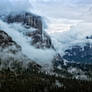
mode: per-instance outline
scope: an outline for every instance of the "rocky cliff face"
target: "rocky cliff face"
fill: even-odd
[[[40,34],[41,32],[42,34],[42,25],[43,27],[42,21],[40,16],[35,15],[31,13],[25,12],[27,13],[24,13],[12,15],[11,14],[7,16],[6,17],[4,20],[5,21],[8,23],[16,23],[14,22],[19,23],[23,23],[21,24],[25,25],[25,27],[31,28],[29,27],[37,28]]]
[[[16,52],[21,51],[21,47],[15,42],[14,42],[10,36],[6,33],[4,31],[0,30],[0,48],[5,49],[3,48],[8,48],[13,46],[15,47],[10,49],[14,52]]]
[[[55,51],[55,49],[52,43],[51,39],[48,34],[44,31],[43,30],[43,22],[41,17],[27,12],[24,13],[14,15],[13,13],[13,15],[9,15],[2,17],[2,20],[8,23],[8,24],[19,23],[20,23],[27,29],[30,30],[30,28],[35,28],[35,31],[28,31],[26,30],[25,35],[31,38],[32,39],[30,43],[35,47],[39,49],[49,49],[47,50],[52,49]],[[60,55],[57,53],[55,57],[54,56],[53,60],[55,64],[53,65],[62,64],[59,62],[63,62],[63,61]],[[56,61],[57,63],[58,64],[55,63]]]
[[[4,17],[3,20],[8,23],[10,24],[13,23],[22,23],[23,26],[28,29],[31,28],[31,27],[36,29],[36,31],[32,32],[26,32],[26,35],[32,38],[33,40],[32,41],[32,45],[33,45],[38,48],[52,48],[53,47],[51,41],[50,37],[48,36],[46,32],[43,31],[43,22],[41,17],[30,13],[25,12],[27,13],[23,13],[15,15],[9,15]]]

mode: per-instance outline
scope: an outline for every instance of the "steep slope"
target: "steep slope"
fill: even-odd
[[[36,47],[41,48],[46,48],[44,47],[48,48],[52,48],[52,45],[50,37],[46,34],[47,33],[42,30],[44,30],[44,26],[43,19],[39,16],[32,14],[33,13],[23,12],[25,13],[18,14],[5,16],[3,19],[4,21],[10,24],[13,23],[22,23],[23,26],[27,29],[31,28],[35,28],[35,31],[31,32],[28,32],[27,30],[26,35],[32,38],[33,39],[32,44],[35,45],[36,43]]]
[[[8,70],[8,69],[16,72],[20,71],[21,73],[23,70],[27,70],[27,69],[31,72],[39,71],[41,68],[42,67],[30,59],[22,53],[22,49],[20,45],[19,45],[14,41],[13,40],[7,33],[1,30],[0,31],[0,70],[4,69],[7,70]]]
[[[2,48],[2,50],[5,48],[9,49],[8,48],[12,49],[10,51],[14,53],[15,51],[15,53],[21,51],[21,47],[15,42],[14,42],[10,36],[6,33],[4,31],[0,30],[0,48]],[[14,47],[13,48],[13,46],[14,46]],[[10,48],[10,47],[11,47],[12,48]]]
[[[19,64],[21,60],[23,60],[24,55],[21,53],[21,47],[14,41],[12,39],[7,33],[1,30],[0,31],[0,69],[3,70],[1,69],[6,69],[11,68],[15,61],[16,63],[18,61]],[[26,58],[25,59],[26,61]]]
[[[10,28],[7,30],[11,29],[10,33],[9,31],[6,31],[8,34],[12,36],[12,38],[16,41],[14,42],[18,42],[19,46],[20,45],[24,55],[29,56],[27,57],[33,60],[33,61],[37,61],[38,65],[39,64],[45,65],[44,64],[52,65],[51,62],[55,63],[53,64],[55,65],[59,64],[63,64],[63,61],[60,55],[58,54],[53,45],[50,37],[44,30],[45,27],[42,17],[38,16],[28,12],[21,12],[23,13],[14,14],[10,14],[6,16],[1,17],[1,19],[5,22],[3,23],[7,23],[8,24],[4,24]],[[13,35],[13,31],[12,30],[14,30],[14,34]],[[6,28],[6,27],[4,28],[5,30]],[[2,28],[3,30],[3,27],[1,27]],[[16,36],[14,35],[15,34],[16,34]],[[21,41],[18,40],[20,39]],[[18,34],[18,38],[17,36]],[[23,38],[20,38],[21,37]]]

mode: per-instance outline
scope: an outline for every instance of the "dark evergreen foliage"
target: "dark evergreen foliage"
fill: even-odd
[[[21,73],[20,72],[18,73],[12,72],[8,69],[9,70],[2,70],[0,73],[0,92],[92,92],[92,81],[80,80],[65,78],[57,77],[53,75],[47,75],[43,73],[40,72],[38,73],[34,71],[35,72],[29,72],[26,70]],[[61,85],[60,88],[57,84],[56,86],[56,80],[58,80],[59,81]]]

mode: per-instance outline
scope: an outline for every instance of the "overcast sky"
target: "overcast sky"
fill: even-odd
[[[42,2],[56,2],[69,3],[81,3],[85,4],[90,3],[88,4],[92,3],[92,0],[32,0],[30,1]]]
[[[0,14],[5,13],[12,11],[17,11],[17,12],[29,10],[32,11],[32,10],[36,12],[35,13],[39,14],[43,14],[47,16],[62,17],[66,16],[69,17],[73,17],[82,16],[82,12],[84,16],[86,12],[87,13],[90,15],[91,15],[89,11],[90,9],[92,13],[92,7],[91,9],[92,5],[92,0],[0,0]]]

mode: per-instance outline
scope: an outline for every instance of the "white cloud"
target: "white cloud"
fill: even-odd
[[[73,24],[71,28],[70,26],[70,29],[66,31],[63,31],[63,33],[61,29],[61,32],[59,32],[56,30],[57,31],[52,34],[52,32],[50,35],[52,39],[52,41],[55,47],[59,53],[61,53],[62,56],[65,54],[64,51],[72,47],[72,46],[79,45],[82,47],[86,44],[84,43],[90,42],[92,45],[92,39],[88,39],[90,40],[86,39],[87,36],[91,36],[92,34],[92,23],[90,22],[86,22],[82,21],[81,23],[78,23],[77,20],[74,26]],[[49,29],[48,31],[50,31]]]
[[[21,31],[25,30],[25,28],[18,24],[14,25],[17,27],[15,28],[13,24],[13,27],[11,23],[11,25],[5,23],[1,21],[0,22],[0,29],[4,30],[9,36],[11,36],[14,41],[22,47],[22,51],[24,55],[25,55],[32,60],[37,62],[37,63],[42,65],[47,64],[49,64],[50,66],[51,62],[56,54],[56,52],[52,49],[38,49],[31,45],[30,43],[30,39],[29,39],[20,32],[19,30],[23,30]]]
[[[0,14],[6,14],[12,12],[18,12],[27,11],[31,6],[29,2],[29,0],[0,0]]]

